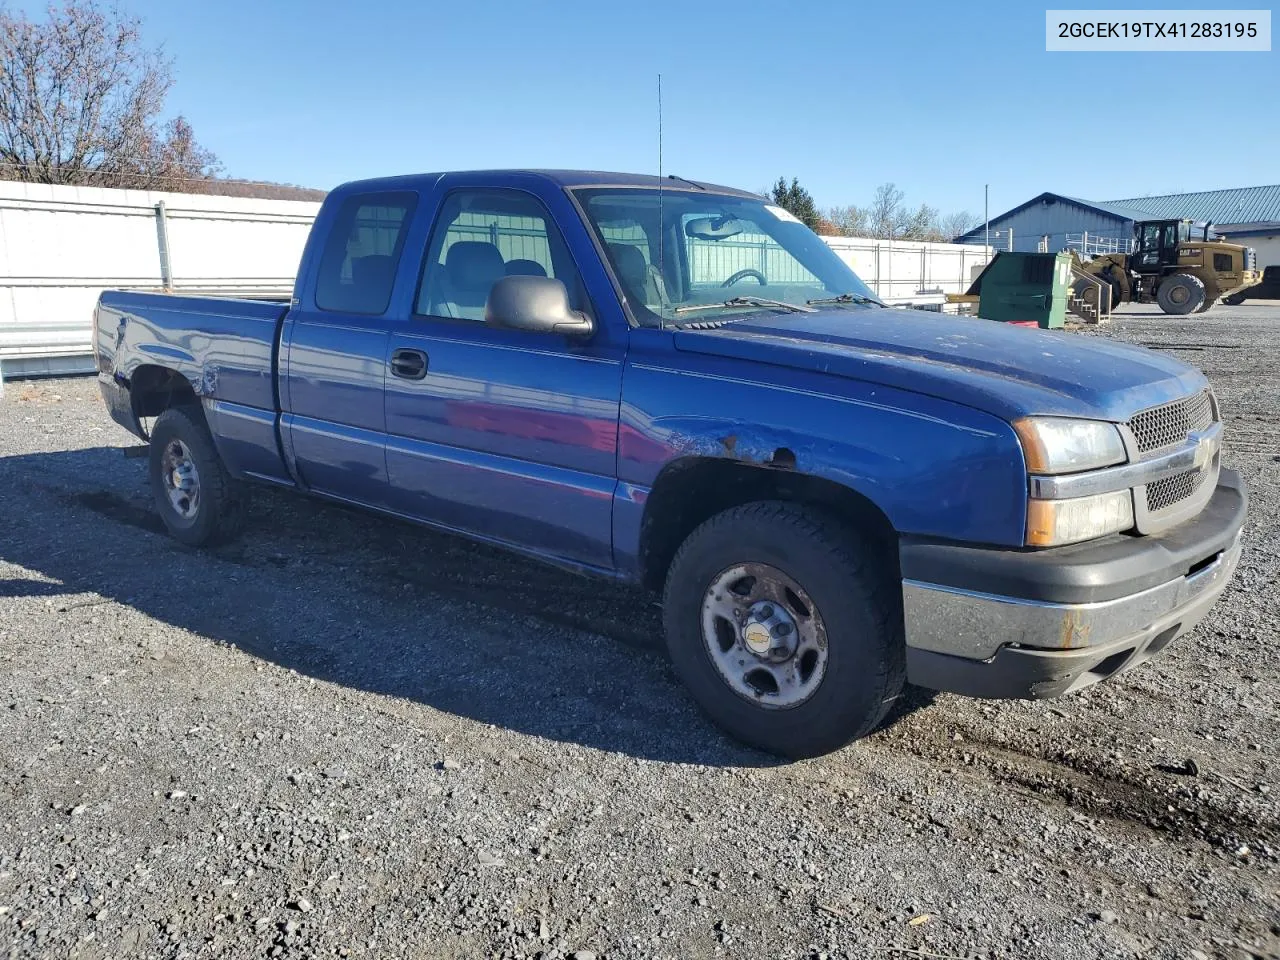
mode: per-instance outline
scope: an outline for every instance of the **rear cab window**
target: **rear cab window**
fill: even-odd
[[[387,310],[407,230],[417,199],[416,194],[409,192],[357,194],[346,199],[339,210],[324,246],[318,268],[315,291],[316,307],[322,311],[368,315],[381,315]]]

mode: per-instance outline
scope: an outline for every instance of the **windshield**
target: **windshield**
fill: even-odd
[[[726,315],[801,307],[813,299],[857,309],[880,301],[830,247],[790,213],[763,200],[701,191],[624,188],[589,188],[575,193],[639,324],[655,326],[720,320]]]

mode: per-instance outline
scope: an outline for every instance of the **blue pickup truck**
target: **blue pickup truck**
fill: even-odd
[[[662,593],[668,648],[678,674],[706,713],[735,738],[793,758],[828,752],[874,729],[906,682],[977,697],[1054,697],[1140,664],[1198,623],[1224,589],[1238,561],[1247,498],[1238,475],[1220,466],[1222,427],[1217,400],[1201,372],[1165,355],[1096,338],[886,307],[816,235],[788,212],[751,193],[679,178],[556,171],[495,171],[404,176],[349,183],[329,193],[312,228],[289,304],[132,292],[103,292],[96,311],[95,351],[102,392],[112,418],[148,442],[155,503],[173,537],[189,545],[213,544],[236,534],[250,482],[294,489],[499,545],[579,572],[638,582]]]

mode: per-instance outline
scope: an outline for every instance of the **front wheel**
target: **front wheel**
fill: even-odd
[[[771,753],[796,758],[824,755],[872,731],[905,685],[904,645],[897,585],[871,548],[840,523],[817,511],[791,503],[768,501],[748,504],[722,512],[697,528],[682,545],[669,570],[663,599],[668,648],[676,671],[704,712],[735,739]]]
[[[165,526],[174,538],[190,546],[211,545],[227,541],[237,534],[243,523],[243,507],[236,484],[230,478],[218,454],[211,435],[198,408],[176,407],[163,412],[153,426],[150,441],[150,476],[154,499]]]
[[[1163,278],[1156,291],[1156,299],[1163,312],[1172,315],[1186,315],[1195,311],[1205,303],[1207,296],[1204,283],[1196,276],[1184,273],[1175,273]]]

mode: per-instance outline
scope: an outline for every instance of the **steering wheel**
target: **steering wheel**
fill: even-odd
[[[767,280],[763,273],[758,270],[750,268],[745,268],[736,272],[726,279],[721,285],[723,287],[729,287],[748,277],[752,277],[756,279],[760,285],[767,285]]]

